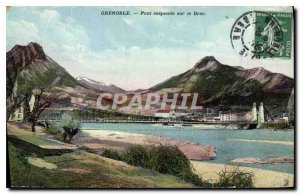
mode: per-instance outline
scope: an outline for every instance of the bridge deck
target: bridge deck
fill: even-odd
[[[239,121],[237,122],[233,121],[229,122],[213,121],[215,122],[209,121],[166,121],[142,120],[94,120],[90,119],[92,120],[78,120],[82,123],[133,123],[152,124],[161,124],[165,123],[172,124],[209,124],[214,125],[218,124],[223,125],[235,124],[244,125],[256,124],[257,123]],[[39,120],[39,122],[43,122],[54,123],[60,122],[60,120],[49,120],[41,119],[43,120]]]

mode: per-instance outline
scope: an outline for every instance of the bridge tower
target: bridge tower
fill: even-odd
[[[259,107],[258,122],[260,124],[264,123],[265,122],[264,117],[264,111],[263,102],[261,102]]]
[[[254,101],[251,114],[251,121],[255,123],[257,122],[257,111],[256,104]]]

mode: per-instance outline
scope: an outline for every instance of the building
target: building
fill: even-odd
[[[220,114],[220,120],[224,122],[235,121],[244,121],[261,124],[265,122],[265,119],[263,102],[261,102],[257,112],[257,109],[256,104],[254,101],[253,106],[250,112],[240,112],[226,111],[222,111]]]
[[[174,118],[176,117],[175,112],[174,110],[157,110],[155,114],[154,113],[154,117],[161,118]]]
[[[23,105],[19,108],[10,116],[9,121],[23,121],[24,117],[24,109]],[[32,95],[30,100],[29,103],[30,110],[31,112],[34,106],[35,99],[34,95]]]
[[[251,121],[251,112],[240,112],[226,111],[222,111],[220,114],[220,121],[225,122],[230,122],[247,121]]]
[[[176,118],[185,117],[191,114],[192,113],[188,113],[187,110],[176,110],[175,112],[175,116]]]
[[[8,120],[11,121],[23,121],[24,117],[24,107],[23,102],[20,107],[12,114],[10,116]],[[15,97],[19,96],[18,95],[17,90],[18,92],[18,83],[17,80],[14,86],[11,98],[11,100]],[[33,95],[31,95],[31,97],[29,101],[29,105],[30,111],[32,111],[34,106],[35,100],[35,96]]]
[[[9,121],[22,121],[24,117],[24,111],[23,107],[21,107],[18,109],[12,114],[11,115],[9,119]]]
[[[281,119],[280,117],[281,122],[288,123],[289,121],[289,113],[283,113],[283,115]]]

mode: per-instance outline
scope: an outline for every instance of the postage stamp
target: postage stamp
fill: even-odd
[[[256,58],[272,58],[289,59],[291,58],[292,27],[292,13],[276,12],[250,11],[243,14],[237,19],[232,27],[230,35],[232,46],[234,49],[238,51],[240,55],[247,57]]]

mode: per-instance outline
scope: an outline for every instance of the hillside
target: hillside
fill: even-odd
[[[289,97],[294,86],[294,79],[278,73],[273,73],[260,67],[259,68],[247,69],[222,64],[213,57],[205,57],[195,64],[193,68],[183,73],[173,77],[149,89],[156,92],[167,91],[170,93],[175,92],[196,93],[200,94],[198,100],[204,105],[210,104],[215,105],[223,104],[234,105],[250,105],[254,102],[261,101],[270,106],[275,106],[286,107]]]
[[[96,106],[96,101],[99,95],[99,91],[96,91],[83,85],[73,77],[61,66],[51,58],[46,55],[42,47],[36,43],[30,43],[26,46],[15,45],[11,50],[6,53],[6,58],[7,84],[6,88],[7,92],[7,105],[14,103],[12,100],[12,94],[20,100],[18,101],[30,100],[25,96],[31,96],[34,90],[39,89],[45,90],[43,97],[51,100],[52,102],[51,107],[56,108],[60,108],[82,106],[88,106],[86,105]]]
[[[7,78],[6,76],[7,84],[7,97],[11,96],[14,86],[18,79],[22,77],[25,81],[29,81],[35,74],[40,74],[52,71],[51,72],[51,75],[56,78],[58,77],[61,79],[57,85],[64,86],[69,86],[73,87],[78,85],[77,81],[62,67],[58,64],[52,59],[44,53],[43,48],[39,44],[35,43],[30,43],[26,46],[22,46],[18,45],[14,46],[11,50],[6,53],[6,66]],[[41,82],[49,80],[49,75],[42,78],[46,80],[40,80]],[[39,76],[40,79],[43,76]]]
[[[135,91],[141,93],[146,94],[150,92],[167,93],[198,93],[198,105],[212,106],[219,105],[252,105],[253,103],[262,101],[267,106],[277,110],[286,111],[287,104],[292,90],[294,86],[294,79],[282,74],[270,72],[261,67],[249,69],[245,69],[239,66],[231,66],[223,64],[211,56],[202,59],[195,64],[193,68],[181,74],[174,76],[159,84],[154,86],[147,90]],[[71,107],[75,104],[82,106],[96,106],[96,101],[99,94],[103,92],[114,93],[120,93],[124,92],[129,93],[118,87],[112,84],[107,84],[84,77],[73,78],[65,69],[44,53],[43,49],[38,43],[30,43],[26,46],[17,45],[6,53],[7,89],[7,99],[11,98],[16,82],[19,85],[18,90],[22,90],[22,82],[24,92],[35,89],[43,83],[48,87],[54,80],[58,80],[46,95],[50,98],[55,99],[54,107]],[[37,77],[34,83],[30,80]],[[112,103],[107,101],[106,103]]]
[[[42,128],[38,128],[34,135],[30,130],[30,126],[23,124],[17,125],[9,122],[8,127],[8,144],[10,181],[12,188],[23,188],[41,189],[46,188],[50,189],[57,188],[62,188],[66,189],[75,188],[79,189],[94,188],[172,188],[195,188],[195,186],[180,179],[174,176],[159,173],[155,171],[139,167],[128,165],[127,163],[103,157],[98,154],[89,152],[82,148],[67,144],[54,140],[52,136],[48,135]]]

